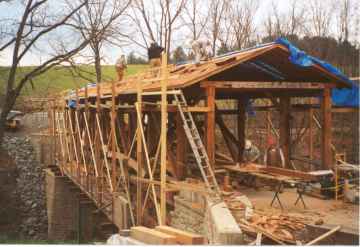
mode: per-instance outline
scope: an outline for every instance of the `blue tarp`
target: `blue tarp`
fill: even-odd
[[[347,77],[339,70],[335,67],[328,63],[319,59],[309,55],[299,49],[293,45],[287,40],[283,38],[278,38],[275,43],[283,45],[287,47],[290,52],[290,56],[289,59],[292,63],[302,67],[308,67],[314,65],[312,64],[317,64],[339,78],[347,82],[352,88],[336,89],[332,89],[332,101],[335,106],[354,107],[359,107],[359,87],[356,83],[352,81]]]
[[[74,109],[76,108],[76,100],[72,99],[69,99],[68,102],[68,107]],[[80,88],[80,91],[85,89],[85,87],[89,88],[94,87],[96,87],[96,83],[92,82],[90,82],[84,87]],[[68,95],[71,97],[75,97],[76,96],[75,94],[75,90],[71,90]]]

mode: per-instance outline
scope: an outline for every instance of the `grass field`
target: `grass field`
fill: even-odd
[[[81,78],[72,74],[69,68],[65,67],[55,67],[51,69],[45,73],[35,78],[33,81],[34,88],[30,84],[26,85],[22,93],[22,96],[45,97],[46,95],[64,90],[83,86],[89,82],[94,82],[96,77],[94,71],[95,71],[93,66],[81,66],[80,69],[85,71],[91,73],[91,74],[86,73],[86,76],[91,78],[92,81]],[[114,66],[102,66],[103,81],[108,81],[116,79],[116,74]],[[126,71],[125,76],[131,75],[139,72],[145,69],[148,65],[129,65]],[[8,68],[0,67],[0,91],[4,92],[4,80],[1,79],[6,77],[8,72]],[[32,69],[32,67],[20,67],[17,73],[18,78],[23,74]]]

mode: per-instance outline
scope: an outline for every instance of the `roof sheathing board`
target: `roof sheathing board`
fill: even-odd
[[[213,76],[221,73],[247,61],[250,61],[258,57],[267,57],[273,61],[278,60],[279,63],[285,63],[281,66],[276,66],[279,70],[279,67],[284,67],[293,70],[292,73],[297,74],[301,74],[301,78],[303,78],[305,73],[310,73],[309,76],[314,72],[315,78],[319,73],[330,81],[343,84],[345,83],[330,73],[326,71],[316,64],[307,68],[302,68],[291,64],[291,62],[287,60],[287,64],[284,59],[288,59],[289,53],[287,48],[279,44],[272,44],[232,54],[222,57],[215,58],[211,60],[198,65],[194,64],[187,64],[176,67],[172,65],[169,66],[170,70],[168,83],[167,86],[169,90],[176,89],[185,88],[205,80]],[[136,82],[141,81],[142,83],[143,91],[159,91],[161,88],[160,81],[161,83],[160,68],[155,69],[151,69],[139,75],[131,76],[120,82],[115,82],[115,95],[125,95],[136,94]],[[100,98],[111,97],[111,86],[112,82],[100,84]],[[96,87],[88,88],[88,98],[96,97]],[[80,89],[79,94],[80,99],[84,97],[84,89]],[[242,81],[241,77],[234,80]],[[300,81],[307,81],[305,80],[297,80]],[[158,70],[157,72],[153,70]]]
[[[213,59],[207,62],[201,63],[200,65],[192,64],[188,64],[176,67],[174,72],[170,71],[169,79],[167,85],[168,89],[182,88],[190,86],[206,79],[215,74],[219,73],[250,59],[261,54],[266,52],[279,46],[280,45],[270,45],[234,54],[229,56]],[[116,95],[131,94],[136,94],[136,84],[139,80],[134,80],[132,76],[121,82],[114,82],[116,83],[115,87]],[[161,85],[160,86],[161,76],[155,77],[148,79],[142,79],[142,87],[143,91],[160,91]],[[99,84],[101,88],[100,93],[102,98],[110,96],[106,96],[111,94],[111,82]],[[96,97],[96,87],[88,88],[88,97]],[[83,89],[79,91],[79,98],[84,97],[84,91]],[[182,69],[179,67],[185,67]]]

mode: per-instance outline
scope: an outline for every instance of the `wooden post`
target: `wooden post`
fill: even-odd
[[[143,157],[142,148],[142,141],[141,132],[137,130],[137,184],[137,192],[136,207],[137,225],[142,225],[142,218],[141,214],[142,208],[142,184],[140,180],[141,177],[142,179],[142,161]],[[137,125],[139,129],[139,122],[142,121],[142,82],[139,80],[137,83],[137,102],[139,111]]]
[[[205,88],[206,98],[206,104],[209,109],[209,110],[206,114],[206,126],[205,130],[206,140],[206,148],[209,159],[210,164],[212,168],[214,168],[215,162],[215,87],[213,86],[208,86]]]
[[[313,123],[314,119],[313,121],[314,110],[311,105],[309,112],[309,156],[310,160],[313,160],[313,152],[314,154],[313,149],[314,149],[313,146]]]
[[[101,144],[99,143],[100,139],[100,135],[99,131],[96,131],[96,123],[93,123],[94,130],[94,145],[96,162],[99,166],[99,177],[97,178],[97,182],[99,189],[98,188],[99,196],[99,200],[101,204],[103,201],[103,167],[100,156],[101,154]],[[100,93],[100,83],[96,83],[96,109],[95,118],[92,120],[95,121],[96,117],[100,115],[101,111],[100,104],[101,104]]]
[[[237,124],[238,141],[239,143],[238,148],[238,152],[237,163],[242,163],[243,161],[243,153],[245,146],[245,130],[246,116],[245,105],[245,101],[243,98],[239,98],[238,101],[238,105]]]
[[[271,129],[271,111],[269,110],[267,110],[266,115],[266,153],[269,148],[271,146],[269,145],[269,141],[272,136]],[[266,100],[266,104],[267,106],[271,106],[271,102],[270,100]]]
[[[290,97],[285,96],[280,98],[280,147],[282,150],[284,155],[285,167],[288,168],[290,167]]]
[[[333,166],[333,159],[331,150],[332,132],[332,125],[331,104],[331,92],[330,88],[325,88],[323,91],[323,96],[321,102],[322,125],[322,130],[321,128],[322,134],[321,139],[322,141],[321,146],[321,150],[322,168],[327,169],[331,169]]]
[[[115,106],[116,108],[115,95],[115,83],[113,80],[112,85],[112,99],[111,118],[111,129],[110,134],[111,132],[111,138],[112,166],[112,183],[114,191],[116,192],[117,188],[116,187],[116,176],[117,172],[116,165],[117,161],[116,160],[116,153],[117,149],[116,145],[117,145],[116,141],[115,137],[116,139],[116,111]]]
[[[161,136],[161,170],[161,186],[160,205],[161,225],[166,225],[166,179],[167,147],[167,81],[168,77],[167,66],[167,53],[164,52],[162,55],[162,71],[161,76],[162,74],[161,87]]]
[[[186,145],[187,143],[185,133],[183,128],[183,124],[181,116],[179,112],[176,115],[176,171],[178,179],[182,179],[184,175],[184,165],[186,157]]]

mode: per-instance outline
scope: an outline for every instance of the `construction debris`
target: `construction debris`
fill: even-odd
[[[312,245],[316,244],[320,241],[324,239],[337,231],[342,227],[340,226],[338,226],[336,227],[322,235],[308,243],[305,245]]]
[[[268,215],[263,215],[255,212],[249,220],[241,219],[239,224],[242,229],[247,232],[254,233],[261,233],[278,243],[287,243],[296,244],[296,240],[302,240],[302,234],[305,230],[306,224],[307,223],[304,218],[286,214]]]

